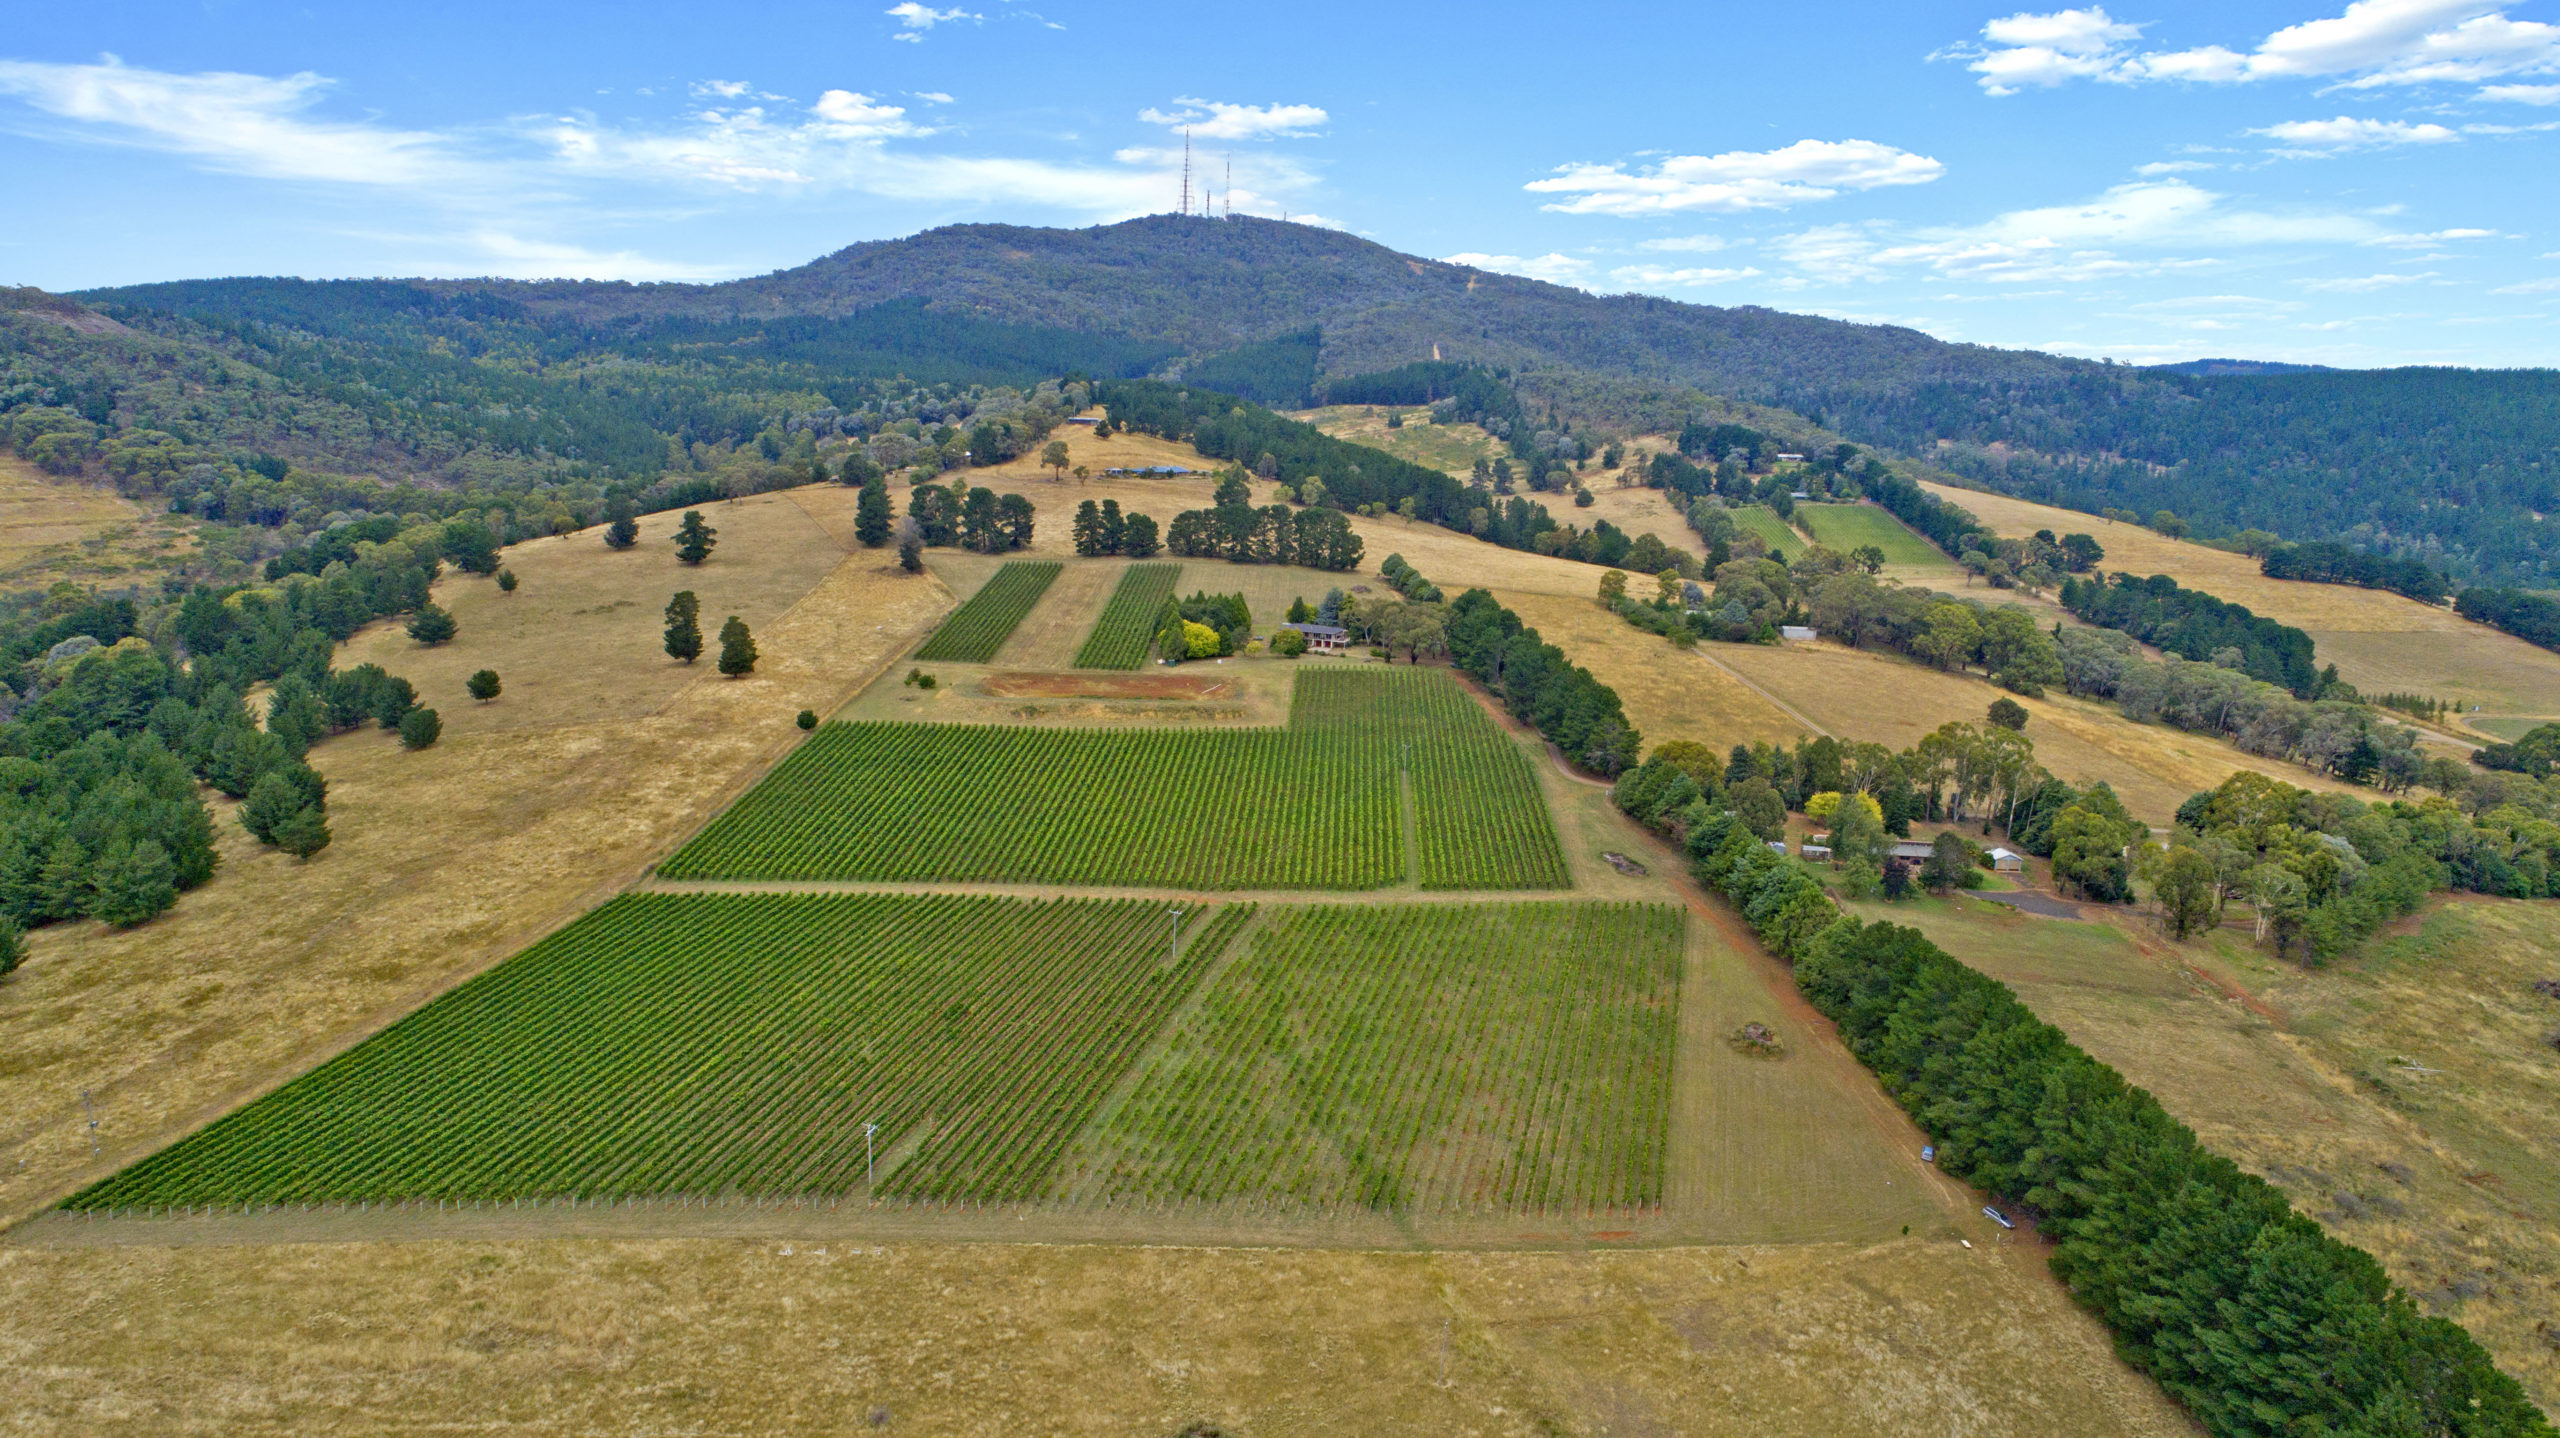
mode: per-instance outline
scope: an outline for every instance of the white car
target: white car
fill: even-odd
[[[2017,1225],[1995,1207],[1986,1204],[1982,1211],[1984,1215],[2000,1225],[2005,1229],[2014,1229]]]

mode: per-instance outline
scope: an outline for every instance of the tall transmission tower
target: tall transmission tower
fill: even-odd
[[[1190,133],[1187,125],[1184,130],[1184,157],[1180,204],[1180,213],[1186,217],[1191,213],[1192,195],[1192,169]]]
[[[1230,153],[1225,159],[1224,204],[1224,218],[1232,220],[1232,158]]]

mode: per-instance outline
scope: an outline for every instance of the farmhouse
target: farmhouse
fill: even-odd
[[[1889,856],[1915,862],[1927,860],[1932,854],[1932,843],[1925,841],[1906,840],[1894,842],[1890,847]]]
[[[1198,472],[1184,466],[1160,466],[1114,467],[1102,471],[1106,477],[1180,477],[1192,475]]]
[[[1303,635],[1311,651],[1336,651],[1344,647],[1348,639],[1347,628],[1314,623],[1282,623],[1276,628],[1295,631]]]
[[[1067,419],[1065,423],[1071,425],[1087,427],[1097,426],[1100,416],[1074,416]]]

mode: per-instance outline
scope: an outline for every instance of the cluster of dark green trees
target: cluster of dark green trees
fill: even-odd
[[[2060,587],[2059,600],[2065,609],[2092,625],[2119,630],[2163,650],[2193,661],[2213,661],[2225,651],[2236,651],[2237,668],[2252,677],[2285,688],[2301,699],[2317,698],[2323,684],[2309,634],[2198,590],[2185,588],[2167,574],[2140,579],[2127,572],[2088,580],[2066,579]]]
[[[1199,591],[1186,599],[1169,599],[1160,615],[1156,648],[1160,658],[1177,663],[1190,659],[1223,657],[1241,652],[1251,638],[1252,622],[1249,606],[1243,594],[1215,594]]]
[[[1344,572],[1357,568],[1365,545],[1340,510],[1314,506],[1298,509],[1280,503],[1258,509],[1249,504],[1250,489],[1240,466],[1224,472],[1213,495],[1214,508],[1177,513],[1166,530],[1165,549],[1183,558],[1221,558],[1245,564],[1291,564]]]
[[[2262,571],[2270,578],[2351,585],[2395,592],[2428,604],[2441,603],[2451,590],[2446,576],[2421,560],[2356,549],[2341,542],[2315,541],[2272,546],[2261,558]]]
[[[1613,778],[1637,762],[1642,737],[1627,721],[1619,695],[1530,628],[1484,589],[1469,589],[1448,605],[1442,628],[1452,661],[1499,698],[1514,717],[1534,727],[1569,759],[1594,773]]]
[[[950,485],[922,484],[909,491],[908,515],[922,544],[928,547],[958,547],[981,553],[1002,553],[1027,548],[1034,537],[1035,507],[1021,494],[998,495],[986,486],[968,486],[964,480],[956,480]]]
[[[1131,512],[1124,515],[1116,498],[1099,503],[1089,499],[1080,502],[1072,523],[1072,538],[1076,553],[1083,557],[1124,556],[1134,559],[1148,559],[1158,553],[1161,547],[1156,520],[1142,513]]]
[[[2547,594],[2519,589],[2477,586],[2463,590],[2456,602],[2456,610],[2462,617],[2497,628],[2545,648],[2560,649],[2560,603]]]
[[[1381,564],[1379,574],[1408,601],[1427,603],[1439,603],[1443,597],[1439,587],[1425,578],[1398,554],[1391,554]]]

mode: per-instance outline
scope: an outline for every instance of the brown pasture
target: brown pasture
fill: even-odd
[[[11,589],[38,588],[65,580],[90,586],[132,583],[139,574],[165,569],[189,556],[195,548],[192,530],[185,517],[149,510],[103,486],[47,475],[23,461],[0,456],[0,585]]]
[[[2249,557],[2159,535],[2143,527],[1982,492],[1930,485],[1930,491],[1971,511],[2003,535],[2023,536],[2038,529],[2091,533],[2107,551],[2102,570],[2169,574],[2185,584],[2310,633],[2321,663],[2337,663],[2341,676],[2366,692],[2413,692],[2481,706],[2484,716],[2560,717],[2560,655],[2458,617],[2450,608],[2424,605],[2397,595],[2353,587],[2267,579]]]

